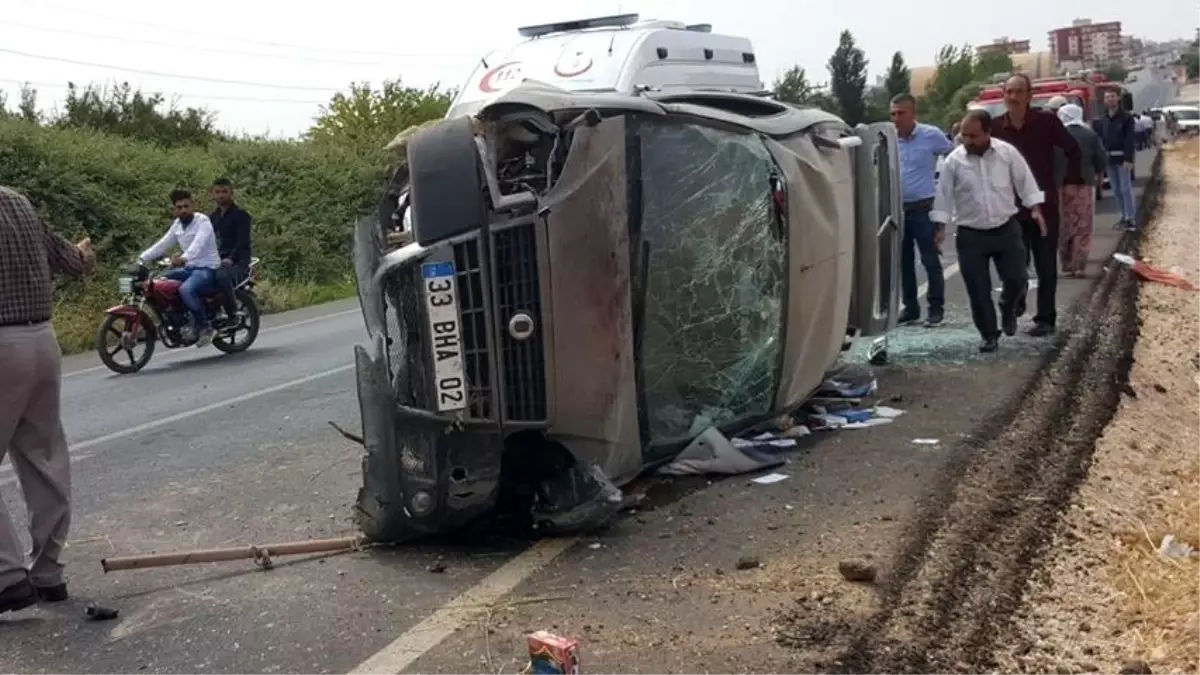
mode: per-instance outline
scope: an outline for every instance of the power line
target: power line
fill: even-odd
[[[190,50],[212,52],[289,61],[300,61],[365,66],[395,66],[395,63],[379,61],[356,61],[333,59],[326,57],[312,57],[299,55],[275,54],[266,52],[199,46],[189,46]],[[20,28],[122,42],[173,48],[178,48],[178,43],[133,38],[22,23],[3,19],[0,23]],[[397,58],[450,59],[475,58],[462,55],[426,55],[410,53],[408,54],[395,54]]]
[[[309,52],[320,52],[364,56],[387,57],[404,56],[392,52],[333,49],[325,47],[271,41],[241,36],[224,36],[216,34],[193,31],[173,25],[168,25],[138,20],[125,17],[117,18],[81,9],[63,7],[41,0],[27,3],[40,8],[49,8],[70,14],[88,16],[116,23],[146,26],[160,31],[165,30],[177,34],[186,34],[213,40],[235,41],[244,43],[251,42],[263,46],[303,50]]]
[[[189,93],[185,92],[156,92],[174,97],[229,101],[290,104],[324,105],[329,101],[317,100],[285,99],[227,96]],[[71,83],[66,84],[34,81],[5,78],[0,78],[0,82],[39,87],[49,87],[66,89],[70,87]]]
[[[339,87],[319,87],[296,85],[289,85],[217,78],[202,76],[176,74],[118,66],[45,55],[36,54],[0,47],[0,53],[7,53],[29,58],[67,63],[75,65],[94,67],[118,71],[169,78],[226,84],[299,91],[316,91],[329,92],[338,91]]]

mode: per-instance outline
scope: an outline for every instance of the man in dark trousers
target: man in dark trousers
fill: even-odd
[[[1038,337],[1054,334],[1056,323],[1057,256],[1060,221],[1055,164],[1056,149],[1061,151],[1066,163],[1064,184],[1081,185],[1081,152],[1077,142],[1054,113],[1031,107],[1032,87],[1029,77],[1018,73],[1006,81],[1004,90],[1007,112],[992,120],[991,135],[1016,147],[1027,163],[1045,199],[1041,211],[1045,226],[1044,231],[1033,219],[1028,208],[1022,207],[1016,217],[1022,228],[1025,244],[1033,260],[1038,279],[1037,308],[1029,334]],[[1024,313],[1024,297],[1016,308],[1018,316]]]
[[[1017,196],[1041,235],[1045,237],[1046,227],[1040,207],[1044,197],[1026,161],[1015,147],[991,136],[992,118],[986,110],[978,109],[967,112],[961,127],[962,143],[947,156],[940,175],[930,218],[941,226],[938,230],[939,246],[946,223],[956,222],[956,246],[961,273],[968,295],[973,320],[983,339],[980,352],[995,352],[1001,332],[1010,336],[1016,334],[1019,303],[1027,291],[1027,274],[1022,228],[1016,217],[1018,213]],[[994,261],[1002,285],[1000,300],[1001,322],[998,328],[992,293],[991,265]]]
[[[217,207],[209,216],[218,240],[218,252],[221,259],[221,266],[216,273],[217,286],[222,290],[223,306],[229,325],[237,325],[237,304],[233,289],[248,273],[251,256],[251,216],[234,202],[232,182],[223,176],[215,180],[212,187],[212,195]]]

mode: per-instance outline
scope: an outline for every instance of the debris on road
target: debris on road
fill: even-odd
[[[935,446],[940,444],[940,440],[931,438],[917,438],[912,440],[912,444],[918,445]]]
[[[98,605],[92,604],[85,609],[85,613],[88,619],[94,621],[103,621],[116,619],[119,614],[119,610]]]
[[[763,485],[768,485],[783,481],[790,477],[786,474],[778,473],[771,473],[757,477],[751,480],[752,483]]]
[[[735,568],[740,571],[755,569],[761,567],[761,563],[757,557],[751,556],[744,556],[739,558],[736,563]]]
[[[870,396],[876,392],[878,385],[877,379],[873,371],[868,368],[857,365],[846,365],[831,372],[822,383],[816,392],[816,396],[834,396],[842,398],[860,398]]]
[[[1176,273],[1158,268],[1123,253],[1114,253],[1113,258],[1118,262],[1128,266],[1142,280],[1174,287],[1189,291],[1200,291],[1199,288],[1183,277]]]
[[[434,563],[433,563],[427,567],[427,571],[434,574],[441,574],[447,572],[447,567],[445,563],[439,561]]]
[[[537,675],[545,674],[552,675],[577,675],[581,672],[577,640],[559,636],[544,630],[539,630],[527,636],[529,663],[524,672]]]
[[[862,583],[871,583],[875,581],[877,574],[877,569],[873,564],[860,560],[844,560],[838,563],[838,570],[841,575],[846,581]]]
[[[251,559],[263,569],[272,568],[272,556],[348,552],[358,550],[368,545],[368,541],[360,536],[338,538],[242,547],[202,550],[187,552],[140,555],[101,559],[101,564],[104,572],[189,564],[219,562],[243,559]]]
[[[719,475],[737,475],[782,465],[786,459],[776,454],[770,454],[762,451],[758,444],[751,443],[735,445],[718,429],[710,426],[698,436],[671,462],[658,470],[658,474],[673,476],[714,474]]]

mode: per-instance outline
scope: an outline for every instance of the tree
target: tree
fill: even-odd
[[[315,141],[326,141],[375,144],[382,147],[398,133],[411,126],[444,116],[455,95],[454,90],[442,90],[439,83],[424,89],[403,86],[400,80],[386,81],[377,90],[367,83],[351,84],[349,93],[336,93],[327,105],[322,106],[313,126],[307,133],[308,138]]]
[[[856,46],[853,36],[849,30],[843,30],[839,38],[838,46],[830,58],[827,66],[830,76],[830,89],[844,121],[853,126],[865,120],[865,107],[864,94],[866,83],[868,62],[863,51]]]
[[[1011,56],[1003,52],[990,51],[977,55],[974,66],[974,80],[982,81],[994,75],[1004,73],[1011,73],[1015,70]]]
[[[890,66],[885,77],[884,87],[889,99],[901,94],[911,93],[911,70],[907,65],[901,52],[897,51],[893,54]]]
[[[1186,75],[1189,80],[1200,77],[1200,55],[1195,51],[1191,51],[1182,55],[1180,62],[1186,69]]]
[[[814,88],[808,80],[805,69],[798,65],[794,65],[781,76],[774,81],[773,88],[774,96],[779,101],[796,105],[806,105],[814,92]]]
[[[1104,73],[1105,76],[1108,80],[1116,82],[1124,82],[1128,75],[1128,71],[1122,64],[1116,63],[1112,63],[1105,68]]]
[[[37,91],[27,83],[21,86],[20,93],[20,101],[18,107],[18,117],[28,122],[36,123],[40,122],[41,116],[37,109]]]
[[[150,142],[166,147],[197,145],[204,146],[222,136],[214,127],[216,115],[207,109],[193,107],[179,108],[174,101],[168,101],[162,93],[146,93],[132,88],[128,82],[108,87],[90,84],[82,88],[70,82],[63,112],[53,121],[56,126],[90,129]]]
[[[930,110],[941,116],[956,93],[974,80],[974,60],[970,46],[957,47],[947,44],[939,52],[935,61],[935,72],[926,90],[926,96]]]

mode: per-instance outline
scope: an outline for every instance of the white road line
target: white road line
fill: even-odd
[[[115,432],[70,445],[72,463],[95,453],[82,453],[81,451],[107,443],[163,427],[183,420],[234,405],[349,370],[355,367],[353,363],[325,370],[269,387],[250,392],[234,397],[134,426]],[[0,487],[15,481],[15,476],[9,476],[0,481]],[[11,464],[5,464],[0,470],[7,473],[12,471]]]
[[[351,671],[351,675],[394,675],[400,673],[474,618],[487,611],[488,605],[510,593],[519,585],[568,550],[577,542],[576,538],[542,540],[503,565],[476,585],[456,597]]]
[[[956,262],[945,268],[943,274],[945,280],[948,280],[960,272],[959,264]],[[924,282],[918,288],[918,298],[925,296],[928,290],[929,282]]]
[[[260,331],[259,335],[313,323],[347,315],[360,313],[360,309],[352,309],[310,318],[276,326],[265,328]],[[107,366],[99,365],[65,373],[61,376],[64,380],[75,376],[107,369]],[[170,352],[167,354],[178,354],[181,356],[192,353],[185,349],[179,352]],[[160,358],[156,363],[162,362]]]

